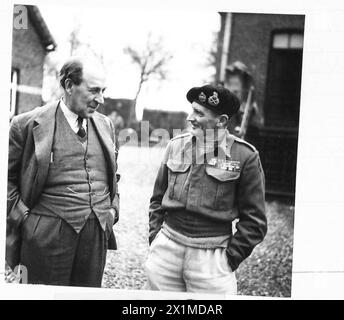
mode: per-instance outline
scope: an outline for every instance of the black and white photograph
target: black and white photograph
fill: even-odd
[[[219,12],[195,13],[191,17],[180,12],[131,12],[79,7],[16,5],[13,9],[13,34],[9,147],[6,261],[8,265],[8,281],[16,281],[16,272],[21,274],[20,282],[34,284],[189,292],[287,297],[291,295],[291,281],[294,205],[304,26],[304,16],[268,14]],[[117,25],[111,35],[105,32],[110,14]],[[63,13],[69,9],[64,28],[56,27]],[[195,151],[195,158],[186,159],[187,151]],[[91,15],[97,17],[91,25],[87,23]]]
[[[10,103],[7,108],[8,124],[7,207],[4,279],[7,285],[31,286],[35,285],[143,291],[145,299],[155,292],[214,295],[229,299],[240,296],[292,298],[292,282],[295,208],[300,125],[302,111],[303,69],[307,14],[225,10],[214,8],[189,10],[148,7],[144,9],[106,5],[42,2],[35,4],[14,4],[11,12],[12,36],[10,87]]]

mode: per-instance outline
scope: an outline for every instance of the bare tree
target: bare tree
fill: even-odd
[[[95,50],[94,46],[90,43],[84,40],[81,40],[81,36],[80,35],[82,30],[80,24],[76,24],[78,25],[75,25],[72,31],[69,36],[68,41],[70,45],[70,56],[82,54],[86,53],[87,54],[91,54],[95,57],[104,65],[104,56],[102,51],[99,52]]]
[[[128,127],[134,122],[136,122],[136,106],[137,100],[142,88],[143,84],[150,79],[154,77],[159,80],[165,80],[167,76],[167,71],[166,67],[168,62],[173,56],[169,52],[165,51],[163,47],[161,38],[156,41],[152,40],[151,34],[149,34],[147,38],[146,45],[145,49],[141,52],[129,46],[124,49],[124,53],[129,55],[131,58],[133,63],[139,67],[140,71],[140,76],[138,86],[134,100],[134,104],[130,111]]]
[[[70,56],[73,56],[77,51],[83,44],[80,40],[80,33],[81,27],[80,25],[76,25],[71,32],[68,40],[70,45]]]

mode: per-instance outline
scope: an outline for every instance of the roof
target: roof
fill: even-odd
[[[28,10],[29,17],[33,24],[41,40],[43,45],[48,52],[50,51],[54,51],[57,45],[50,32],[37,6],[30,5],[26,5],[26,6]]]

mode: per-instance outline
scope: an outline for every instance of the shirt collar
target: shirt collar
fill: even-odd
[[[230,152],[232,145],[234,141],[234,136],[230,134],[228,130],[226,128],[225,133],[225,134],[221,139],[214,141],[209,142],[207,141],[203,141],[199,140],[197,144],[199,154],[209,154],[209,153],[213,154],[216,148],[223,150],[228,157],[231,157]],[[187,149],[192,143],[193,138],[194,140],[194,136],[191,136],[192,138],[188,140],[188,141],[185,145],[185,149]]]
[[[77,122],[78,115],[70,110],[66,105],[61,97],[60,102],[60,104],[62,111],[67,119],[69,121],[67,122],[72,122],[73,124]]]

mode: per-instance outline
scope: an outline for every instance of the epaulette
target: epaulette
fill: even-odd
[[[187,133],[183,133],[176,136],[171,139],[171,141],[173,141],[178,139],[185,138],[191,136],[191,133],[189,132],[185,132]]]
[[[235,141],[239,143],[243,144],[249,147],[252,151],[256,152],[257,150],[253,145],[242,139],[235,136]]]

